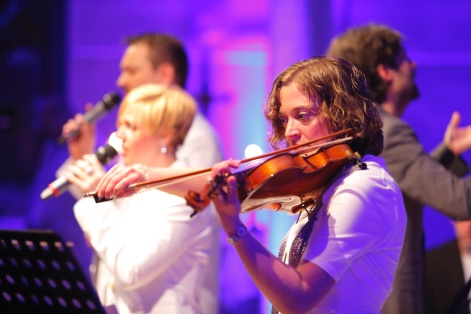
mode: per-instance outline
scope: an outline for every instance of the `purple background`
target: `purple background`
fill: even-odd
[[[201,108],[219,132],[226,157],[243,158],[245,147],[253,142],[269,152],[265,141],[267,128],[261,112],[261,106],[276,75],[291,63],[324,53],[331,38],[349,27],[369,23],[387,24],[403,33],[410,57],[418,63],[417,81],[422,97],[410,105],[403,118],[414,127],[427,152],[440,142],[453,110],[462,113],[462,124],[471,124],[467,93],[471,90],[471,34],[471,2],[464,0],[375,1],[357,0],[310,1],[304,0],[238,0],[166,1],[144,0],[123,1],[69,0],[65,6],[56,0],[49,8],[52,13],[39,22],[49,26],[44,30],[53,37],[43,48],[49,58],[38,60],[36,55],[17,49],[8,55],[11,64],[42,64],[37,67],[25,67],[26,71],[0,72],[0,102],[7,103],[10,98],[23,103],[20,116],[27,112],[23,127],[7,133],[9,113],[0,110],[0,143],[6,151],[1,159],[0,228],[19,229],[28,227],[31,221],[45,225],[60,222],[58,229],[66,229],[64,237],[76,242],[81,236],[70,215],[73,200],[64,195],[62,200],[41,201],[38,196],[66,156],[66,152],[45,141],[38,147],[34,138],[35,126],[45,124],[45,117],[40,115],[48,107],[35,96],[27,93],[29,81],[47,95],[59,93],[67,105],[58,117],[49,122],[57,133],[68,117],[83,110],[86,102],[96,102],[107,92],[115,90],[119,60],[125,48],[123,40],[127,35],[149,31],[169,33],[181,39],[187,47],[191,63],[188,89],[200,102]],[[267,312],[266,307],[230,249],[223,245],[225,259],[221,275],[221,301],[225,307],[222,312],[231,313],[231,308],[239,304],[239,310],[246,305],[247,312]],[[293,219],[285,214],[259,211],[245,215],[246,222],[275,253]],[[451,239],[454,235],[448,219],[432,210],[426,208],[425,217],[426,247],[430,248]],[[115,110],[100,121],[99,145],[114,128]],[[11,7],[0,7],[0,28],[12,32],[12,28],[6,28]],[[78,256],[85,265],[88,260],[77,245]],[[24,7],[28,1],[10,1]],[[7,90],[10,85],[16,92],[13,96]],[[49,96],[46,102],[55,103]]]

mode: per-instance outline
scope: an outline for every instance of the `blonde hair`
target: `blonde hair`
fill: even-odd
[[[161,132],[172,135],[170,144],[176,148],[183,143],[190,127],[197,109],[197,105],[195,101],[189,94],[179,87],[153,84],[146,84],[136,88],[129,92],[123,101],[118,112],[117,122],[118,126],[123,113],[129,110],[135,115],[137,125],[144,128],[148,129],[152,135],[156,135]]]

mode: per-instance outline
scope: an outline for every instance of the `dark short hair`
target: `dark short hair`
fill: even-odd
[[[361,155],[368,154],[378,155],[382,152],[383,144],[382,121],[377,107],[373,102],[370,96],[365,77],[351,62],[340,58],[326,57],[315,57],[291,65],[279,75],[274,82],[271,91],[264,108],[265,117],[272,126],[272,130],[269,136],[269,141],[275,149],[288,146],[285,135],[285,127],[278,115],[281,107],[280,96],[280,91],[282,87],[293,84],[310,99],[319,101],[318,116],[326,126],[328,131],[332,133],[352,128],[355,138],[350,144],[351,148]],[[337,138],[345,137],[348,135],[341,135]]]
[[[154,33],[146,33],[135,35],[126,38],[126,43],[128,46],[133,44],[142,43],[148,45],[150,49],[150,61],[155,69],[162,64],[166,62],[170,63],[174,67],[176,76],[175,78],[176,82],[180,87],[185,88],[189,66],[187,53],[182,43],[176,38],[170,35]]]
[[[381,103],[385,100],[388,84],[380,78],[376,67],[381,64],[397,69],[397,59],[400,53],[403,49],[402,36],[399,32],[393,30],[386,26],[370,24],[371,25],[351,28],[344,33],[336,37],[332,40],[328,49],[326,55],[330,56],[343,58],[350,61],[361,71],[365,74],[374,102]]]

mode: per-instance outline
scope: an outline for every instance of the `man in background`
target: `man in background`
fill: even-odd
[[[459,155],[471,147],[471,127],[458,128],[460,117],[458,113],[454,113],[445,134],[443,143],[431,156],[425,152],[414,131],[401,117],[408,104],[419,97],[419,91],[414,80],[416,64],[408,58],[400,33],[385,26],[370,25],[350,29],[332,40],[327,52],[329,56],[341,57],[350,61],[365,74],[373,97],[381,112],[383,118],[384,148],[381,155],[385,160],[389,171],[402,190],[408,218],[405,241],[395,278],[392,292],[383,308],[383,313],[422,313],[425,254],[423,232],[423,206],[426,204],[453,219],[471,219],[471,178],[463,179],[456,175],[467,171],[467,166]],[[456,172],[448,170],[453,166]]]
[[[136,87],[148,83],[174,85],[185,88],[189,67],[187,54],[182,44],[174,37],[161,34],[149,33],[130,37],[127,40],[127,47],[121,59],[120,66],[120,75],[117,80],[117,86],[121,88],[125,94]],[[177,158],[187,159],[191,167],[209,167],[223,158],[222,151],[216,133],[208,121],[201,113],[197,113],[184,143],[177,152]],[[83,123],[82,115],[78,114],[75,119],[70,120],[63,128],[72,129],[80,126],[81,132],[79,136],[68,141],[69,151],[73,160],[80,159],[84,153],[92,153],[95,147],[93,126]]]

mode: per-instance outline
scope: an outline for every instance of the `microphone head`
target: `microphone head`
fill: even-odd
[[[100,163],[104,165],[106,164],[118,154],[118,152],[112,145],[108,144],[107,145],[101,146],[98,148],[95,154]]]
[[[111,92],[104,95],[102,100],[104,105],[107,110],[111,110],[114,107],[121,102],[121,97],[118,93],[114,92]]]
[[[101,146],[96,150],[95,155],[102,165],[105,165],[109,162],[121,151],[122,139],[118,138],[115,133],[112,133],[109,139],[108,144]],[[62,176],[50,184],[48,186],[41,194],[41,199],[46,200],[53,196],[57,197],[67,190],[70,184],[66,176]]]

